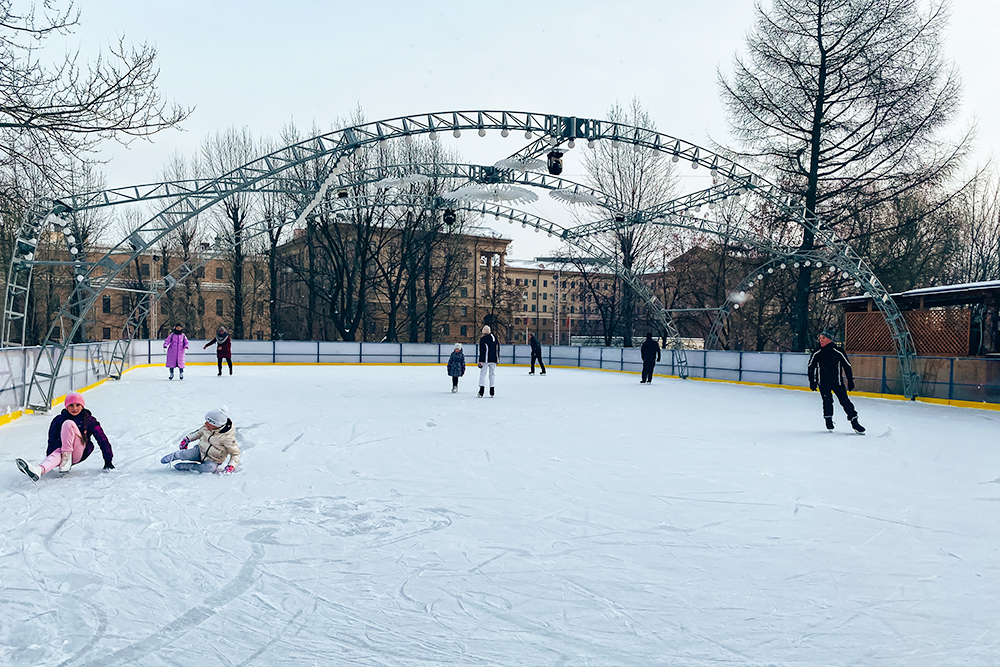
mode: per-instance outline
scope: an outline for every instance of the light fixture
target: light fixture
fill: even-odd
[[[575,147],[575,140],[571,138],[571,139],[568,140],[567,146],[571,149]]]
[[[795,268],[799,268],[800,265],[799,262],[794,262],[793,267]]]
[[[485,129],[486,128],[480,127],[478,130],[478,135],[481,137],[485,137],[487,133]]]
[[[501,136],[504,138],[508,138],[510,133],[508,128],[504,127],[501,131]]]
[[[438,137],[438,133],[434,130],[433,130],[429,133],[429,137],[431,141],[437,141]]]
[[[593,139],[589,139],[587,143],[587,147],[593,149],[595,146],[595,142]]]
[[[531,139],[532,137],[532,131],[530,128],[525,131],[525,135],[524,135],[526,139]]]
[[[461,137],[461,131],[460,129],[456,127],[453,131],[453,135],[456,139]]]
[[[563,153],[557,150],[553,150],[547,154],[547,166],[548,172],[552,175],[560,175],[563,170],[563,163],[562,161]]]
[[[674,163],[680,162],[679,161],[679,156],[675,154],[671,157],[671,161]]]

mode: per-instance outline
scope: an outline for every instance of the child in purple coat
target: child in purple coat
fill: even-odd
[[[188,339],[183,332],[183,328],[181,324],[177,323],[172,331],[165,340],[163,346],[167,351],[166,366],[169,370],[169,380],[173,380],[175,367],[179,369],[179,379],[183,381],[183,376],[185,364],[185,352],[189,345]]]
[[[73,392],[67,395],[64,402],[65,408],[50,424],[47,452],[47,456],[41,464],[31,464],[22,459],[16,459],[17,467],[33,481],[37,481],[44,474],[58,467],[61,473],[68,473],[73,466],[88,458],[95,448],[91,438],[95,437],[104,457],[104,470],[114,470],[112,448],[99,422],[85,406],[84,398],[81,393]]]

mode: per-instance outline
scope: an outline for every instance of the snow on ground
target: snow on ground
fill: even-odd
[[[523,367],[500,367],[497,399],[477,399],[473,366],[453,396],[443,367],[237,367],[235,376],[216,377],[214,367],[189,367],[187,380],[168,382],[164,369],[137,369],[86,394],[115,446],[117,471],[102,472],[99,452],[64,477],[52,472],[34,485],[13,465],[15,456],[40,460],[50,415],[24,417],[0,429],[3,540],[0,555],[0,664],[22,666],[389,665],[991,665],[1000,653],[998,518],[1000,491],[999,413],[905,402],[857,398],[867,437],[851,434],[838,405],[837,432],[825,432],[817,393],[659,378],[646,387],[633,374],[561,369],[530,378]],[[242,472],[228,476],[176,472],[158,462],[207,411],[228,404],[244,451]]]

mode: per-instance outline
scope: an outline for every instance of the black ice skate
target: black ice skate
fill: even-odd
[[[859,422],[858,418],[856,416],[851,422],[852,427],[856,433],[861,434],[865,434],[866,430]]]
[[[480,386],[478,394],[478,398],[479,396],[480,398],[484,396],[484,392],[485,388],[484,386]]]
[[[494,387],[490,387],[490,396],[493,397],[495,396],[495,391]]]
[[[825,421],[826,427],[829,430],[834,430],[834,423],[832,417],[825,417]]]

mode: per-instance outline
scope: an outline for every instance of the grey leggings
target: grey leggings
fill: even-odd
[[[214,473],[220,465],[211,459],[207,459],[203,462],[198,462],[201,458],[200,446],[196,446],[183,450],[179,450],[173,454],[173,460],[180,460],[185,461],[174,466],[175,470],[192,470],[203,473]]]

